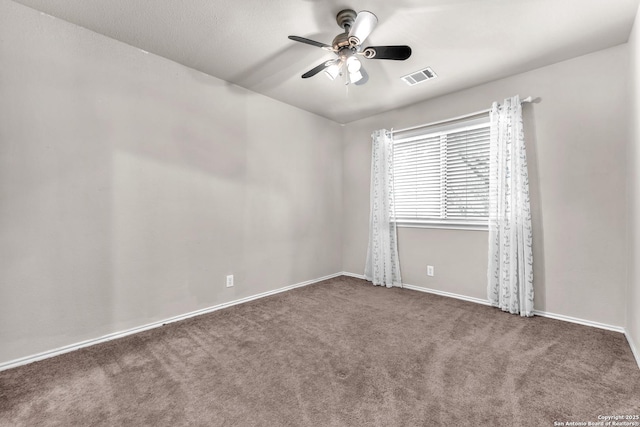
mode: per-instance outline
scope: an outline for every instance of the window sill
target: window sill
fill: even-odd
[[[416,220],[412,221],[406,220],[392,220],[396,225],[397,227],[412,228],[422,228],[445,229],[480,231],[488,231],[488,223],[480,223],[462,222],[458,223],[450,222],[418,221]]]

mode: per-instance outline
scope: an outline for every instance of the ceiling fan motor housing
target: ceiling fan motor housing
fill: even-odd
[[[348,34],[346,33],[341,33],[335,37],[332,43],[332,46],[335,51],[339,51],[343,48],[351,46],[349,40]]]

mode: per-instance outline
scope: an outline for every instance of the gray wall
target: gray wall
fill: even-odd
[[[629,337],[636,351],[640,352],[640,8],[637,14],[633,31],[629,40],[629,47],[631,60],[630,91],[632,99],[631,118],[631,131],[628,172],[629,190],[629,196],[628,200],[629,208],[628,218],[629,222],[629,279],[627,301],[627,322],[626,326]]]
[[[534,263],[535,309],[618,326],[625,326],[625,298],[627,278],[626,221],[626,153],[628,137],[628,45],[622,45],[591,54],[351,123],[345,127],[343,166],[343,270],[362,274],[366,255],[370,166],[370,133],[379,128],[400,128],[443,119],[489,108],[491,103],[516,94],[540,98],[538,103],[524,105],[524,110],[534,234]],[[398,237],[403,281],[408,284],[486,299],[487,232],[401,228]],[[426,276],[426,264],[435,265],[435,278]],[[429,82],[414,88],[428,92]],[[606,77],[598,74],[606,69]]]
[[[335,273],[341,270],[341,129],[338,124],[251,92],[6,0],[0,0],[0,263],[0,363],[277,288]],[[235,274],[236,286],[225,288],[225,274]]]
[[[369,205],[370,134],[374,129],[409,126],[488,108],[491,102],[517,93],[541,98],[539,103],[524,106],[529,160],[534,228],[536,309],[626,327],[640,346],[640,273],[634,267],[639,264],[640,156],[638,20],[630,43],[342,126],[5,0],[0,0],[0,273],[0,363],[343,270],[362,274],[366,252]],[[401,228],[399,234],[403,278],[406,283],[485,299],[486,232]],[[629,51],[633,65],[633,143],[627,171]],[[237,286],[225,289],[224,275],[234,273]],[[436,277],[426,277],[426,264],[435,265]],[[627,179],[631,182],[628,213],[625,196]],[[627,249],[627,216],[631,238]],[[415,89],[429,91],[427,82]]]

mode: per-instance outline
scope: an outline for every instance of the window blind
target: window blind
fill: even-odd
[[[394,140],[393,176],[395,199],[395,210],[392,214],[396,222],[468,225],[486,225],[488,216],[489,194],[489,126],[488,117],[479,121],[475,120],[437,130],[423,130],[422,133]]]

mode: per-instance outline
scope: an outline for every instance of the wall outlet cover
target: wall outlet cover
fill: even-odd
[[[227,275],[226,278],[226,287],[233,287],[234,285],[234,276],[232,275]]]

